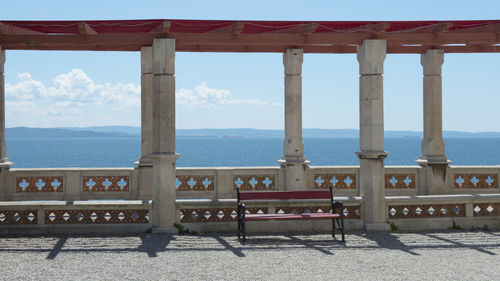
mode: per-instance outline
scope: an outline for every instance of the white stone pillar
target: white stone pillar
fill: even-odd
[[[4,199],[5,194],[6,182],[6,174],[9,168],[12,164],[8,159],[6,155],[6,150],[5,127],[5,93],[4,70],[5,56],[5,52],[0,46],[0,199]]]
[[[138,162],[134,163],[138,166],[137,170],[139,187],[138,199],[152,199],[152,161],[149,155],[153,153],[153,54],[152,47],[148,46],[143,46],[141,49],[141,155]]]
[[[445,154],[445,146],[442,135],[442,65],[444,61],[444,51],[439,49],[429,49],[426,53],[421,55],[421,62],[423,69],[423,101],[424,135],[421,148],[421,155],[417,161],[422,167],[426,168],[426,181],[427,193],[436,194],[448,193],[445,180],[446,176],[447,167],[450,162]]]
[[[149,157],[153,150],[153,62],[152,47],[147,46],[145,47],[141,47],[141,156],[139,159],[139,166],[151,166],[152,163]]]
[[[305,177],[307,166],[310,162],[304,157],[304,147],[302,137],[302,77],[303,49],[287,49],[283,56],[283,61],[285,73],[285,127],[285,138],[283,146],[283,155],[282,159],[278,161],[285,172],[285,188],[288,190],[301,190],[305,189],[306,181]]]
[[[174,233],[178,231],[173,226],[177,216],[175,202],[176,198],[175,181],[176,169],[175,165],[178,155],[175,151],[175,43],[175,39],[169,38],[154,38],[153,43],[153,134],[153,143],[152,141],[153,152],[150,156],[153,163],[153,231]]]
[[[6,155],[5,130],[5,91],[4,72],[5,56],[5,52],[0,46],[0,163],[8,162]]]
[[[359,109],[360,117],[360,151],[356,152],[360,160],[360,191],[363,201],[362,205],[364,225],[367,230],[390,230],[389,226],[386,222],[386,216],[387,212],[385,202],[384,169],[384,160],[388,154],[384,150],[384,130],[383,107],[383,65],[386,55],[386,40],[372,39],[363,41],[362,45],[358,46],[357,57],[359,63],[360,81],[359,87],[360,95]]]

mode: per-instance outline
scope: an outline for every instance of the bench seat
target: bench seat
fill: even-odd
[[[287,220],[308,219],[327,219],[332,218],[332,219],[341,217],[340,214],[324,213],[305,213],[301,214],[246,214],[244,218],[248,221],[257,220]]]

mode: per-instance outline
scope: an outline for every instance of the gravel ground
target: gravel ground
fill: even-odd
[[[66,236],[22,237],[18,236],[0,237],[0,280],[291,280],[500,280],[500,231],[450,231],[446,232],[404,233],[352,233],[346,236],[347,243],[343,244],[333,241],[329,235],[303,235],[289,234],[249,236],[246,244],[240,244],[233,234],[216,234],[192,236],[149,234],[130,236]]]

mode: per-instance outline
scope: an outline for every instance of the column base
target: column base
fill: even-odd
[[[384,151],[366,150],[362,150],[364,151],[360,151],[356,152],[356,156],[357,155],[359,159],[384,159],[387,157],[388,153],[389,152]]]
[[[367,231],[380,231],[387,232],[391,231],[391,228],[389,224],[387,223],[368,223],[364,224],[364,229]]]
[[[152,153],[149,158],[152,160],[152,163],[156,162],[154,161],[168,160],[172,161],[176,161],[180,155],[181,154],[175,153]]]
[[[157,233],[162,234],[178,234],[178,229],[174,227],[152,227],[152,228],[151,232],[157,234]]]
[[[428,157],[421,156],[419,159],[415,160],[420,166],[437,165],[448,165],[453,162],[449,160],[448,161],[447,157]]]
[[[10,168],[10,166],[14,165],[14,163],[9,161],[8,158],[3,158],[5,159],[0,160],[0,168]]]
[[[141,157],[133,164],[136,165],[138,167],[151,167],[153,165],[152,161],[150,157]]]
[[[300,165],[309,165],[311,162],[305,159],[307,158],[304,157],[283,157],[283,158],[277,161],[280,165],[281,166]]]
[[[290,191],[295,190],[295,191],[302,190],[306,190],[306,170],[308,169],[308,165],[312,162],[305,160],[305,157],[297,157],[293,158],[287,157],[282,157],[284,158],[277,161],[280,165],[281,168],[284,172],[284,183],[285,189]]]

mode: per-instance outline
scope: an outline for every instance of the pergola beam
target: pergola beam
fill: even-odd
[[[85,22],[82,22],[78,24],[79,33],[82,35],[94,35],[99,34],[96,31]]]

